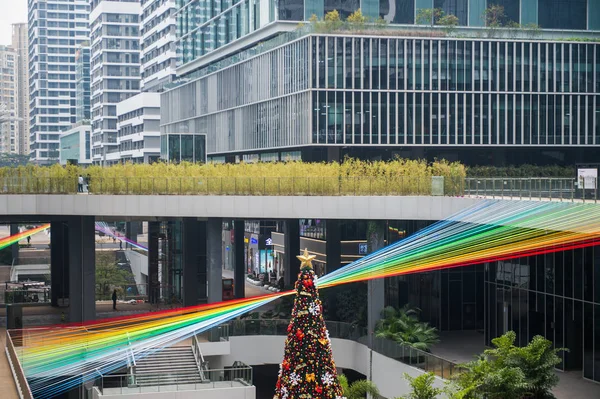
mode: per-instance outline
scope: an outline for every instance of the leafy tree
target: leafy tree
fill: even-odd
[[[503,6],[495,4],[490,4],[485,10],[483,14],[484,19],[486,24],[488,37],[495,37],[497,34],[498,28],[502,27],[503,24],[506,17]]]
[[[484,18],[487,27],[497,28],[502,26],[506,16],[503,6],[495,4],[490,4],[484,11]]]
[[[360,8],[354,12],[347,17],[347,22],[349,22],[351,26],[352,27],[356,29],[363,29],[365,24],[367,21],[367,17],[363,15],[363,14]]]
[[[532,393],[535,398],[545,398],[554,397],[551,393],[552,389],[558,384],[559,380],[553,369],[562,361],[558,353],[568,350],[564,348],[554,349],[552,342],[540,336],[535,336],[526,347],[514,347],[514,334],[509,337],[512,341],[507,353],[507,364],[514,365],[520,368],[524,374],[528,385],[528,391]]]
[[[405,373],[404,378],[408,381],[410,386],[412,390],[409,394],[402,397],[404,399],[435,399],[439,395],[443,393],[443,390],[439,388],[435,388],[433,385],[435,378],[433,373],[425,373],[420,375],[416,377],[412,377]]]
[[[459,19],[455,15],[449,14],[442,17],[438,19],[438,25],[446,27],[444,29],[448,35],[452,34],[456,29],[459,23]]]
[[[554,368],[561,360],[558,354],[565,349],[552,349],[553,343],[538,335],[526,346],[521,348],[514,345],[516,334],[511,331],[491,341],[495,348],[485,350],[483,354],[473,361],[460,366],[463,370],[457,377],[454,383],[453,398],[515,399],[519,399],[526,395],[538,399],[553,398],[551,391],[558,382],[558,378],[554,372]]]
[[[340,16],[338,11],[334,9],[326,14],[324,18],[325,26],[328,31],[331,31],[339,29],[341,27],[342,23]]]
[[[96,291],[97,298],[109,298],[113,289],[118,287],[121,288],[127,284],[127,281],[130,274],[118,266],[113,252],[106,253],[102,252],[96,252],[95,265]]]
[[[420,25],[429,25],[432,27],[437,24],[440,19],[445,15],[444,11],[440,8],[422,8],[418,10],[416,16],[416,23]]]
[[[346,376],[342,374],[338,376],[339,385],[340,383],[342,389],[343,395],[346,399],[361,399],[366,397],[366,395],[370,395],[370,397],[377,398],[379,395],[379,391],[376,385],[372,381],[364,380],[358,380],[349,385],[349,383]]]
[[[393,340],[399,344],[409,346],[416,349],[429,352],[432,345],[439,343],[437,329],[424,322],[420,322],[419,317],[419,310],[411,308],[407,305],[402,308],[397,310],[392,307],[386,307],[382,313],[382,320],[379,321],[376,330],[376,336]]]

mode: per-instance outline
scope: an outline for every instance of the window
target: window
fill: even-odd
[[[576,29],[585,30],[587,27],[587,4],[586,0],[539,0],[538,13],[538,19],[540,27],[547,29]]]

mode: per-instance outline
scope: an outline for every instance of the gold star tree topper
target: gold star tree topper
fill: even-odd
[[[309,254],[306,248],[305,248],[304,252],[302,255],[298,255],[297,257],[301,262],[301,268],[304,267],[308,267],[306,268],[312,269],[312,260],[316,258],[316,256],[314,255],[309,255]]]

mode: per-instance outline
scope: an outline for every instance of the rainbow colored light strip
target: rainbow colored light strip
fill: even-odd
[[[28,237],[50,228],[50,224],[44,224],[44,225],[18,233],[14,235],[0,239],[0,249],[3,249],[11,245],[15,244],[24,239]]]
[[[479,205],[434,224],[420,232],[320,278],[317,283],[320,288],[384,277],[456,267],[585,247],[600,244],[600,206],[591,204],[554,203],[507,201],[483,201]],[[35,398],[50,398],[83,382],[126,366],[132,354],[138,359],[197,333],[216,326],[292,292],[282,293],[176,310],[49,328],[22,331],[23,348],[20,359]]]
[[[147,252],[148,248],[126,237],[119,235],[109,227],[106,223],[102,222],[96,222],[95,227],[96,231],[98,231],[121,241],[129,244],[134,247]]]

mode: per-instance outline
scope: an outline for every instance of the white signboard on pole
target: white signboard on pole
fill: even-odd
[[[597,185],[598,171],[596,168],[582,168],[577,170],[578,180],[578,187],[581,189],[596,189]]]

